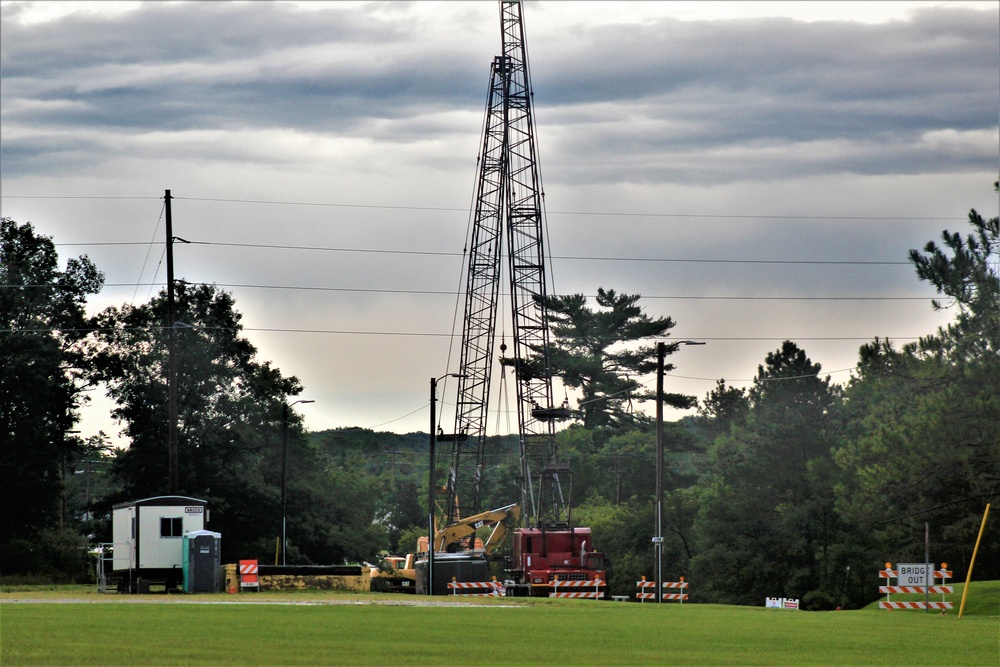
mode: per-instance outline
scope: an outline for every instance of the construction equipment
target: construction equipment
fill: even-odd
[[[520,517],[520,508],[516,503],[504,507],[480,513],[452,523],[437,531],[434,542],[434,550],[443,552],[450,551],[454,552],[462,540],[474,536],[478,530],[490,526],[494,526],[492,532],[479,549],[474,547],[473,551],[479,551],[486,556],[492,555],[497,548],[503,545],[510,530],[514,528]]]
[[[569,484],[569,466],[557,460],[555,422],[570,415],[567,405],[554,406],[546,301],[546,255],[544,246],[543,196],[535,142],[532,97],[520,2],[500,0],[502,54],[493,59],[481,152],[472,232],[469,245],[463,331],[453,447],[447,490],[445,526],[452,526],[480,513],[480,495],[485,449],[487,410],[494,359],[502,250],[505,246],[510,287],[513,351],[508,357],[506,342],[500,340],[501,366],[512,369],[516,385],[519,438],[521,505],[529,530],[515,532],[515,556],[510,567],[516,593],[546,594],[554,578],[595,582],[599,588],[606,579],[606,558],[597,552],[585,552],[591,544],[589,529],[571,528],[569,501],[563,487]]]
[[[370,587],[372,591],[399,593],[414,593],[416,589],[416,577],[414,565],[414,554],[410,553],[405,556],[388,556],[382,559],[381,567],[371,567],[370,572]]]

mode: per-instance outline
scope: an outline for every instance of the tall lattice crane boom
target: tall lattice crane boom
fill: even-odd
[[[516,388],[524,514],[529,526],[563,526],[568,520],[559,476],[569,468],[556,463],[554,419],[561,412],[553,407],[552,377],[548,359],[549,337],[545,308],[546,284],[542,194],[535,141],[531,91],[520,2],[500,1],[502,54],[494,59],[479,170],[472,238],[469,250],[467,283],[454,447],[448,487],[448,522],[480,511],[480,484],[485,450],[486,422],[496,334],[496,315],[501,277],[501,249],[506,243],[513,329],[513,355],[504,359],[505,364],[513,367]]]
[[[479,171],[472,234],[468,250],[468,258],[463,331],[453,454],[449,473],[446,523],[451,524],[480,511],[480,483],[484,456],[488,403],[490,391],[495,338],[494,334],[501,272],[501,249],[506,167],[504,156],[505,136],[503,118],[504,94],[503,57],[497,57],[493,62],[484,133],[479,161]]]

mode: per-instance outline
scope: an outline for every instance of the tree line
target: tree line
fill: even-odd
[[[834,384],[794,341],[786,341],[764,358],[749,389],[734,388],[722,380],[703,398],[669,395],[670,405],[699,408],[697,414],[666,425],[664,573],[687,578],[697,601],[759,605],[766,596],[799,597],[807,608],[857,607],[877,597],[876,572],[886,562],[923,561],[925,524],[929,529],[931,560],[966,572],[985,503],[994,500],[1000,473],[1000,228],[972,210],[966,235],[949,232],[908,255],[919,279],[934,286],[941,298],[931,305],[955,313],[951,323],[907,346],[878,338],[860,347],[857,368],[845,385]],[[100,291],[104,277],[87,257],[70,258],[61,270],[53,239],[37,234],[32,225],[4,218],[0,243],[0,399],[4,479],[0,575],[79,581],[90,571],[87,547],[110,538],[110,507],[117,503],[167,493],[167,319],[165,291],[141,305],[121,305],[87,317],[86,298]],[[288,426],[288,563],[376,562],[381,553],[412,551],[426,524],[428,434],[387,434],[354,427],[308,434],[290,405],[302,384],[262,359],[244,337],[234,297],[216,287],[178,282],[175,289],[177,332],[179,492],[209,501],[212,529],[222,533],[223,559],[255,558],[272,563],[281,521],[281,445]],[[632,594],[638,577],[652,577],[655,522],[655,424],[637,405],[656,398],[637,380],[655,370],[655,339],[667,340],[674,321],[645,315],[636,296],[600,289],[593,309],[582,294],[550,298],[551,368],[579,397],[572,424],[557,434],[558,455],[572,465],[572,523],[591,526],[597,546],[612,558],[610,588],[617,594]],[[484,508],[505,505],[520,498],[516,436],[489,438],[483,480]],[[81,406],[96,386],[107,391],[130,446],[115,450],[103,434],[82,440],[74,429]],[[976,579],[1000,578],[1000,531],[987,530],[976,565]]]

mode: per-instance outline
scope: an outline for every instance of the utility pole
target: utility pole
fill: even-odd
[[[289,409],[296,404],[305,404],[314,403],[314,400],[298,400],[290,404],[283,400],[282,409],[282,441],[281,490],[281,566],[287,565],[286,557],[287,537],[286,531],[287,521],[287,481],[289,434]]]
[[[168,361],[168,495],[178,495],[179,461],[177,424],[178,412],[176,347],[176,330],[174,296],[173,237],[172,229],[171,192],[167,189],[164,196],[166,228],[167,296]]]
[[[656,420],[656,488],[655,492],[656,520],[656,533],[652,541],[655,545],[656,575],[655,587],[657,604],[663,602],[662,550],[663,546],[663,506],[664,480],[664,440],[663,417],[665,357],[667,349],[666,342],[657,342]],[[705,345],[704,342],[689,340],[677,341],[676,345]]]
[[[434,509],[435,457],[435,448],[436,395],[438,378],[432,377],[430,381],[430,416],[429,439],[429,463],[428,514],[428,547],[427,570],[427,595],[433,595],[434,549],[435,532]]]
[[[657,342],[657,349],[656,414],[656,502],[656,534],[654,538],[656,562],[656,580],[655,591],[657,603],[662,603],[662,585],[663,581],[662,568],[663,524],[662,516],[664,463],[663,440],[663,394],[664,360],[666,348],[664,342]]]
[[[450,373],[437,378],[431,377],[430,382],[430,407],[429,450],[428,529],[427,595],[434,595],[434,566],[435,538],[436,528],[434,502],[436,469],[435,452],[436,442],[438,438],[436,432],[436,400],[437,383],[447,377],[466,378],[462,373]],[[464,441],[465,437],[461,434],[455,434],[451,436],[442,435],[440,438],[458,442]]]

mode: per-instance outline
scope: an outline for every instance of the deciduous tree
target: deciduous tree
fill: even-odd
[[[0,425],[3,484],[0,529],[0,550],[3,572],[19,572],[25,562],[16,556],[26,544],[38,537],[39,533],[65,519],[60,512],[63,489],[63,465],[74,455],[74,442],[69,433],[77,422],[79,405],[86,400],[81,392],[87,383],[77,346],[86,333],[85,298],[100,291],[104,277],[86,256],[69,259],[62,270],[52,238],[37,234],[30,223],[20,224],[9,218],[0,219]]]
[[[176,290],[177,350],[179,425],[179,492],[210,501],[212,529],[223,533],[224,559],[254,557],[269,561],[281,524],[280,498],[284,404],[303,389],[296,377],[286,377],[268,362],[259,359],[255,347],[241,335],[242,324],[232,296],[214,286],[179,283]],[[121,499],[153,496],[167,492],[167,331],[165,327],[166,299],[162,293],[148,304],[107,309],[97,317],[99,331],[91,352],[98,375],[117,404],[112,414],[122,421],[131,444],[119,457],[115,469],[123,483]],[[363,471],[340,465],[317,445],[303,439],[300,419],[288,410],[287,525],[290,562],[329,562],[373,556],[385,543],[384,529],[372,529],[378,502],[373,483]]]

